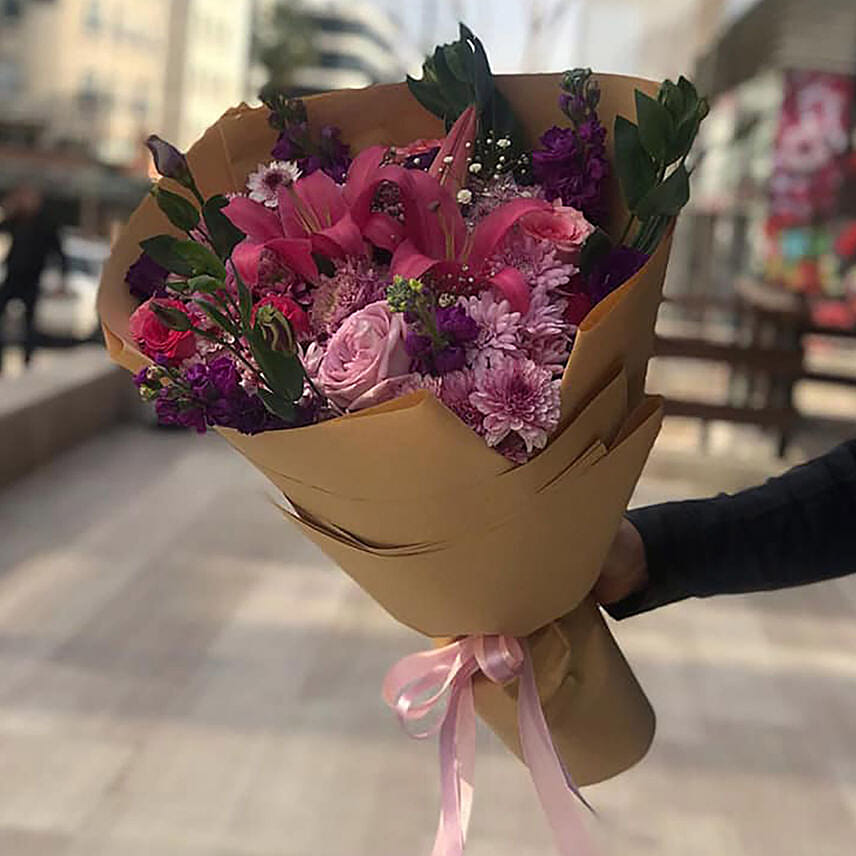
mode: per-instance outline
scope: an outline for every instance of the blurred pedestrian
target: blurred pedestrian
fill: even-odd
[[[33,187],[24,185],[14,190],[2,203],[4,217],[0,222],[0,232],[11,235],[11,244],[5,260],[5,277],[0,289],[0,369],[1,373],[4,344],[3,335],[3,322],[7,306],[11,300],[18,299],[23,303],[25,326],[24,353],[25,363],[29,364],[35,348],[35,318],[41,276],[49,257],[55,256],[60,264],[64,281],[66,269],[66,258],[63,252],[58,229],[49,214],[40,191]]]
[[[622,524],[593,593],[613,617],[623,618],[686,598],[779,589],[856,573],[856,440],[851,440],[825,455],[752,489],[707,499],[668,503],[631,510]]]

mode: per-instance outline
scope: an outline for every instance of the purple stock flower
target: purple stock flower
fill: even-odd
[[[461,345],[450,345],[437,353],[434,357],[434,362],[437,372],[442,375],[465,368],[466,360],[466,351]]]
[[[168,271],[151,258],[147,253],[143,252],[129,268],[124,278],[132,295],[140,301],[144,301],[152,297],[164,297],[168,295],[165,286]]]
[[[436,313],[438,330],[455,344],[465,344],[475,340],[479,332],[478,323],[468,315],[462,306],[455,305],[453,306],[439,308]]]
[[[207,364],[199,362],[192,365],[184,372],[184,379],[188,384],[195,395],[201,398],[205,398],[207,394],[209,386],[209,370]]]
[[[478,325],[461,306],[439,307],[435,313],[436,334],[430,335],[424,331],[420,321],[413,313],[405,313],[405,319],[410,316],[409,322],[411,326],[405,337],[405,349],[413,360],[413,368],[422,373],[437,376],[461,369],[466,365],[466,350],[464,346],[476,339],[479,333]]]
[[[349,146],[341,140],[341,132],[339,128],[329,125],[322,127],[320,133],[320,141],[316,151],[310,151],[308,122],[302,121],[289,124],[281,132],[271,152],[273,159],[296,162],[304,177],[320,169],[338,183],[344,182],[351,160]]]
[[[627,246],[619,246],[595,264],[588,277],[587,289],[593,303],[597,303],[625,282],[643,266],[650,256],[645,253]]]
[[[596,118],[583,121],[578,128],[560,128],[555,126],[547,130],[540,140],[541,148],[533,152],[532,163],[534,179],[543,187],[547,199],[552,201],[558,198],[565,205],[582,211],[588,220],[596,222],[603,217],[603,183],[609,169],[605,151],[605,131]]]
[[[239,390],[239,375],[236,366],[230,357],[223,355],[212,361],[208,368],[208,375],[211,383],[221,397],[227,397],[235,395]]]

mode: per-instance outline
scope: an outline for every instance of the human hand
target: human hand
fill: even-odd
[[[599,603],[606,604],[615,603],[644,588],[648,582],[647,562],[644,543],[638,531],[629,520],[623,518],[593,591],[595,597]]]

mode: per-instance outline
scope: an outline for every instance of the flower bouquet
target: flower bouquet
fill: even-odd
[[[563,853],[579,833],[558,794],[612,776],[641,758],[653,737],[654,715],[589,595],[660,425],[661,403],[642,393],[675,216],[688,199],[687,155],[707,107],[687,79],[662,84],[577,70],[563,74],[493,77],[481,42],[462,25],[460,39],[426,59],[422,80],[292,100],[270,92],[263,107],[230,109],[185,155],[156,137],[148,141],[162,179],[132,216],[106,263],[99,299],[106,344],[113,359],[135,372],[135,382],[162,422],[218,432],[267,476],[288,501],[283,513],[397,619],[431,637],[453,637],[437,650],[403,661],[387,678],[386,699],[412,725],[448,696],[440,732],[444,803],[436,853],[461,852],[466,827],[472,754],[472,705],[529,766]]]

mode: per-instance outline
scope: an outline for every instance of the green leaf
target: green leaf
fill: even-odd
[[[177,252],[181,258],[191,265],[193,276],[209,275],[222,281],[226,275],[226,270],[222,262],[213,252],[203,245],[194,241],[188,240],[179,242]]]
[[[656,185],[656,169],[641,142],[638,127],[622,116],[617,116],[614,124],[615,154],[616,166],[623,194],[629,209],[634,212],[641,199]]]
[[[684,103],[684,112],[685,114],[694,110],[695,106],[699,99],[696,87],[685,77],[682,75],[678,78],[677,87],[683,95]]]
[[[239,331],[232,320],[216,306],[212,303],[206,300],[197,299],[195,302],[211,320],[223,330],[229,333],[237,338]]]
[[[152,312],[168,327],[179,332],[184,332],[191,329],[192,324],[188,316],[180,310],[171,306],[165,306],[155,301],[151,303]]]
[[[282,419],[288,423],[293,423],[295,420],[296,412],[293,404],[289,401],[280,398],[270,391],[260,388],[257,393],[268,411],[274,415]]]
[[[293,353],[287,353],[273,350],[268,346],[259,330],[255,328],[247,338],[254,356],[265,379],[272,390],[291,401],[296,401],[302,396],[304,385],[304,370],[299,358]]]
[[[640,220],[644,221],[655,215],[676,216],[689,199],[690,192],[689,183],[689,175],[682,163],[666,178],[664,182],[653,188],[640,202],[636,213]]]
[[[589,237],[586,241],[581,251],[579,268],[583,275],[587,275],[598,261],[608,254],[612,248],[612,242],[607,233],[598,227]]]
[[[206,274],[223,281],[226,272],[222,262],[208,248],[192,240],[181,240],[169,235],[159,235],[140,242],[142,249],[164,268],[180,276],[191,277]]]
[[[685,156],[691,148],[698,131],[700,120],[693,114],[681,122],[678,126],[668,153],[669,159],[669,164]]]
[[[220,258],[224,260],[230,256],[234,248],[246,235],[234,225],[222,211],[229,201],[224,195],[215,195],[207,200],[203,207],[203,216],[212,242]]]
[[[185,232],[189,232],[199,224],[199,213],[196,207],[189,201],[180,195],[155,185],[151,191],[160,209],[175,227]]]
[[[223,288],[223,281],[209,275],[205,274],[193,277],[186,282],[187,289],[191,291],[212,294],[217,292]]]
[[[159,235],[141,241],[140,246],[153,260],[172,273],[186,277],[193,276],[195,272],[192,265],[178,253],[178,247],[182,241],[170,235]]]
[[[639,138],[644,149],[657,164],[662,164],[665,159],[667,147],[674,133],[674,121],[665,106],[639,90],[635,90],[635,96]]]
[[[252,296],[250,292],[239,273],[233,260],[231,263],[236,285],[238,297],[238,303],[242,326],[245,332],[250,331],[250,322],[252,310]]]
[[[447,103],[444,97],[436,89],[436,88],[424,80],[418,80],[407,75],[407,84],[411,93],[418,102],[427,110],[440,118],[445,118],[447,110]]]

